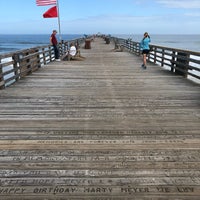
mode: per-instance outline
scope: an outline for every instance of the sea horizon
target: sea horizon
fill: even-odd
[[[50,43],[49,39],[51,34],[0,34],[0,54],[12,52],[33,47],[47,45]],[[156,45],[186,50],[194,51],[199,52],[200,50],[200,35],[198,34],[150,34],[151,38],[151,44]],[[131,34],[110,34],[111,36],[120,37],[126,39],[130,39],[133,41],[140,42],[143,36],[142,34],[133,34],[129,33]],[[59,40],[70,40],[82,37],[86,34],[63,34],[59,35],[58,33],[57,38]]]

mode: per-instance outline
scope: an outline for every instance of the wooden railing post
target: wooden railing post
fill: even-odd
[[[180,52],[178,52],[177,58],[177,62],[176,67],[175,74],[180,75],[186,77],[187,77],[188,69],[188,67],[187,67],[189,63],[188,59],[189,57],[190,56],[186,53]]]
[[[35,49],[35,53],[37,53],[37,57],[36,55],[37,59],[37,63],[35,64],[37,64],[37,68],[41,68],[41,62],[40,58],[41,60],[40,55],[39,49]]]
[[[14,71],[15,77],[15,81],[18,81],[20,77],[19,73],[20,75],[19,70],[19,55],[17,54],[13,54],[12,58],[14,63],[13,64]]]
[[[52,62],[53,61],[52,52],[53,51],[52,46],[49,46],[49,52],[50,62]]]
[[[45,51],[45,47],[43,48],[42,49],[42,56],[43,64],[46,65],[47,63],[46,55]]]
[[[63,53],[63,39],[58,45],[59,56],[62,57]]]
[[[0,89],[4,89],[5,87],[5,83],[3,73],[3,67],[1,65],[1,57],[0,60]]]
[[[172,53],[171,67],[171,72],[174,72],[175,66],[176,56],[176,52],[174,50]]]
[[[162,50],[162,55],[161,64],[162,68],[164,65],[165,54],[165,50],[163,48]]]
[[[31,72],[33,72],[37,70],[41,67],[40,58],[39,49],[32,49],[34,50],[30,51],[30,54],[33,54],[33,56],[30,56],[30,62],[31,68]]]
[[[29,57],[27,60],[26,57],[27,56],[29,55],[29,52],[25,52],[25,53],[20,55],[20,63],[19,61],[20,65],[20,76],[23,77],[24,77],[30,74],[31,72],[31,66],[29,61],[30,61]]]
[[[154,47],[154,64],[156,64],[156,55],[157,49],[158,48]]]

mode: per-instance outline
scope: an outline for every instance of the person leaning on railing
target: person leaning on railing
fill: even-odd
[[[50,39],[50,42],[53,47],[55,55],[55,57],[56,61],[60,61],[59,56],[59,51],[57,46],[58,44],[56,36],[57,32],[56,30],[53,30],[53,34],[52,32]]]

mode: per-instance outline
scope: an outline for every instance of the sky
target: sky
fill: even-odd
[[[140,34],[146,32],[146,31],[152,34],[200,34],[200,0],[58,0],[60,17],[61,33],[64,34],[94,34],[99,32],[103,34]],[[0,6],[1,10],[0,15],[0,34],[50,34],[54,28],[58,30],[58,18],[43,18],[43,13],[53,6],[36,6],[36,0],[0,0]]]

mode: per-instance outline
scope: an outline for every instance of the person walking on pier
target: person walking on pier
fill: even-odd
[[[53,32],[50,38],[50,42],[54,49],[55,57],[56,61],[60,61],[59,56],[59,51],[57,45],[58,44],[56,36],[57,32],[56,30],[53,30]]]
[[[146,32],[145,31],[144,36],[141,42],[140,43],[140,47],[142,50],[143,59],[143,63],[141,67],[145,69],[147,68],[146,64],[146,60],[148,53],[149,55],[150,49],[149,44],[151,41],[149,34]]]

